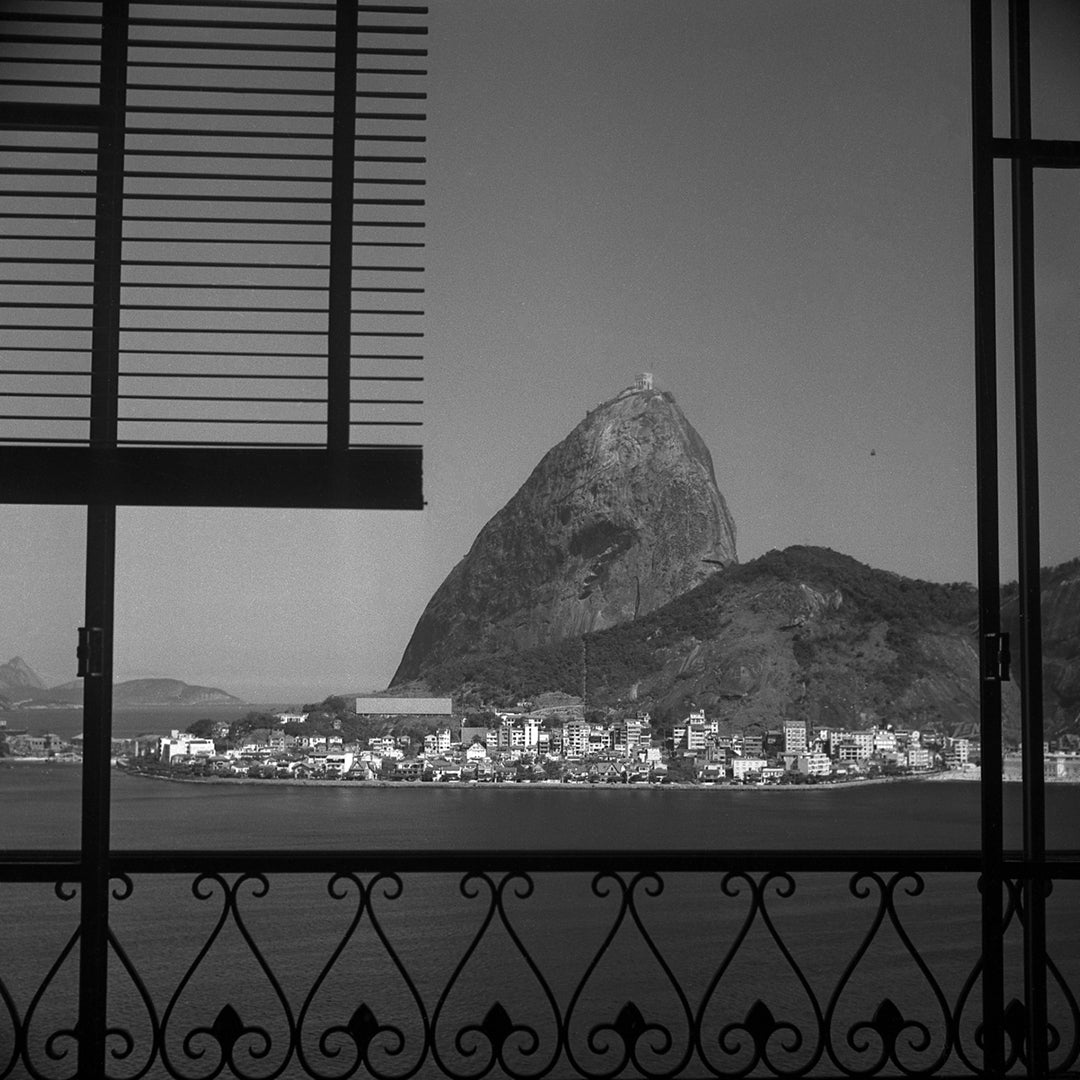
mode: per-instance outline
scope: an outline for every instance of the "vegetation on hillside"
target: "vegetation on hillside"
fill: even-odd
[[[668,677],[673,663],[702,643],[731,639],[734,648],[747,642],[744,624],[752,621],[786,632],[780,643],[793,653],[804,683],[824,678],[839,679],[847,671],[856,669],[865,700],[878,705],[901,694],[912,680],[934,672],[921,644],[925,634],[973,632],[978,598],[972,585],[931,583],[873,569],[849,557],[824,548],[794,547],[719,571],[700,586],[636,621],[548,646],[522,651],[471,652],[445,661],[424,673],[433,689],[455,692],[466,701],[506,704],[549,688],[580,694],[585,670],[589,702],[611,705],[622,703],[627,687],[653,682],[653,700],[678,690],[673,684],[687,672]],[[806,623],[785,623],[785,607],[803,586],[822,595],[839,595],[839,606]],[[866,644],[876,626],[882,629],[883,641],[874,651]]]

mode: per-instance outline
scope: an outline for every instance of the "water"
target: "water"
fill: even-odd
[[[979,786],[970,782],[907,782],[815,788],[603,788],[527,785],[500,788],[466,785],[404,785],[388,787],[317,784],[298,786],[274,783],[175,783],[112,771],[112,843],[116,848],[193,848],[236,849],[267,848],[388,850],[481,848],[637,850],[832,850],[976,849],[980,838]],[[82,769],[76,764],[0,764],[0,844],[9,849],[78,847]],[[1047,785],[1048,847],[1080,849],[1080,785]],[[1006,785],[1006,846],[1020,847],[1020,787]]]
[[[943,1046],[937,996],[890,920],[893,912],[954,1011],[978,958],[979,898],[970,874],[926,874],[922,895],[908,896],[911,877],[898,883],[892,907],[878,904],[889,877],[853,884],[850,874],[796,874],[792,896],[783,878],[760,890],[760,879],[669,873],[658,895],[652,881],[549,872],[533,875],[531,895],[521,880],[404,873],[401,882],[280,874],[242,884],[232,875],[198,885],[190,875],[142,875],[112,907],[112,928],[152,998],[159,1021],[169,1016],[164,1045],[185,1075],[209,1076],[218,1057],[213,1037],[199,1036],[205,1059],[184,1058],[183,1037],[196,1027],[211,1028],[228,1004],[244,1024],[263,1022],[275,1040],[264,1062],[245,1057],[243,1037],[235,1051],[251,1075],[266,1076],[284,1061],[290,1012],[306,1055],[327,1075],[341,1075],[356,1058],[357,1036],[383,1072],[401,1076],[426,1053],[419,1075],[432,1075],[431,1045],[461,1073],[477,1073],[490,1047],[483,1033],[458,1034],[497,1015],[534,1026],[541,1046],[533,1060],[517,1051],[520,1067],[539,1071],[562,1023],[575,1063],[596,1070],[617,1062],[620,1037],[608,1031],[609,1053],[589,1045],[588,1030],[597,1024],[633,1027],[635,1013],[670,1030],[675,1048],[651,1052],[653,1065],[674,1066],[700,1007],[702,1043],[715,1065],[730,1070],[747,1059],[720,1047],[720,1028],[746,1019],[758,1001],[805,1033],[803,1049],[784,1055],[777,1035],[772,1050],[780,1067],[797,1068],[821,1048],[814,1009],[826,1012],[836,990],[830,1029],[838,1046],[853,1023],[870,1018],[885,998],[936,1033],[927,1052],[906,1051],[908,1065],[924,1067]],[[980,839],[977,783],[906,783],[813,790],[501,788],[422,785],[394,787],[178,784],[112,772],[113,847],[120,849],[481,850],[490,848],[627,850],[974,849]],[[33,1008],[28,1038],[34,1062],[47,1076],[70,1077],[73,1068],[44,1054],[47,1035],[72,1020],[75,962],[70,956],[33,1006],[34,996],[77,925],[77,902],[58,899],[50,885],[0,885],[6,932],[0,938],[0,975],[21,1019]],[[81,769],[76,765],[0,765],[0,824],[6,849],[77,847]],[[1080,985],[1080,883],[1058,883],[1049,903],[1051,953],[1074,989]],[[137,1050],[114,1068],[120,1077],[138,1073],[150,1045],[148,1013],[127,971],[114,959],[110,972],[110,1020],[130,1030]],[[1080,847],[1080,786],[1047,789],[1051,847]],[[1011,996],[1019,992],[1019,928],[1014,923],[1006,942]],[[959,1027],[971,1055],[979,1005],[977,991],[964,1003]],[[1074,1025],[1056,983],[1049,994],[1069,1046]],[[1019,788],[1006,787],[1011,844],[1018,844]],[[323,1049],[341,1048],[337,1058],[320,1053],[319,1034],[353,1017],[353,1035],[331,1034]],[[0,1073],[14,1036],[0,1000]],[[396,1040],[374,1029],[390,1022],[400,1027],[406,1044],[397,1058],[385,1052]],[[161,713],[158,730],[187,725]],[[281,1075],[303,1075],[294,1056]],[[877,912],[885,921],[867,942]],[[815,1071],[836,1072],[825,1057]],[[129,726],[146,730],[145,713]],[[435,1032],[425,1052],[424,1027]]]

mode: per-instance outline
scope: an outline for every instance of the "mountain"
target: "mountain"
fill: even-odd
[[[25,662],[21,657],[16,656],[0,666],[0,693],[9,698],[13,696],[17,698],[20,694],[26,691],[44,690],[47,686],[41,679]]]
[[[973,585],[928,583],[877,570],[825,548],[794,547],[722,569],[692,590],[632,622],[553,645],[520,650],[506,646],[451,658],[428,670],[428,681],[434,691],[455,693],[463,700],[512,700],[546,690],[580,691],[584,666],[589,706],[647,709],[663,722],[682,717],[692,705],[743,728],[756,724],[773,726],[790,716],[823,726],[862,727],[875,720],[919,728],[931,724],[954,734],[977,732],[979,676],[976,648],[977,593]],[[1005,685],[1005,728],[1016,730],[1019,703],[1015,684]]]
[[[176,679],[155,678],[132,680],[115,684],[113,696],[114,707],[119,709],[164,706],[176,707],[242,704],[242,700],[216,688],[188,684]],[[78,679],[50,689],[38,688],[20,695],[23,700],[39,707],[81,705],[83,697],[83,683]]]
[[[1043,642],[1043,684],[1045,733],[1049,737],[1065,731],[1076,732],[1080,718],[1080,558],[1054,567],[1042,568],[1040,576],[1040,599]],[[1011,633],[1013,657],[1019,657],[1019,610],[1017,584],[1011,583],[1003,588],[1002,621],[1004,629]]]
[[[592,410],[564,440],[548,452],[513,498],[483,527],[465,558],[455,566],[426,607],[405,650],[392,685],[423,678],[440,665],[469,655],[484,656],[506,647],[524,651],[643,617],[736,561],[735,526],[717,485],[710,452],[669,393],[655,390],[643,379],[643,388],[631,388]]]

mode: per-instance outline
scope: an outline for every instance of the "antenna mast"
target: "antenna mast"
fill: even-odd
[[[581,642],[582,685],[582,697],[583,719],[584,717],[587,701],[587,676],[588,672],[587,653],[587,644],[586,639],[583,635]]]

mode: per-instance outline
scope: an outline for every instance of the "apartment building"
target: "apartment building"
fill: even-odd
[[[588,729],[592,726],[581,720],[571,720],[562,725],[562,754],[568,759],[579,759],[585,756],[588,748]]]
[[[783,726],[783,749],[785,753],[801,754],[807,750],[807,731],[805,723],[799,722],[786,722]]]
[[[827,754],[819,752],[810,752],[796,757],[794,763],[794,771],[806,776],[830,776],[832,771],[832,762]]]

